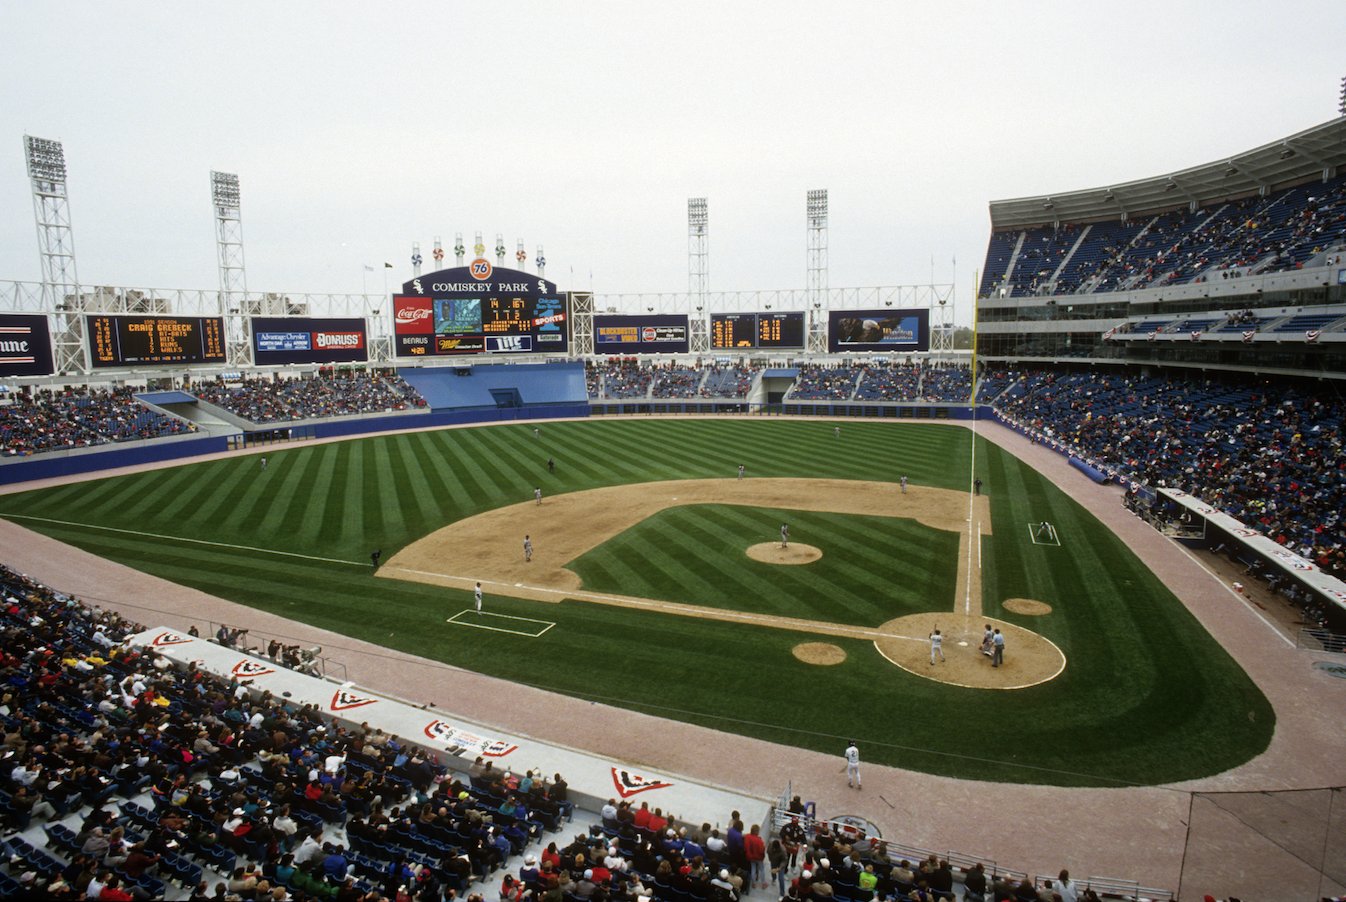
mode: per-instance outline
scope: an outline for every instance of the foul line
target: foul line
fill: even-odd
[[[140,531],[61,520],[36,516],[6,513],[0,516],[0,518],[15,520],[28,520],[94,530],[98,530],[158,539],[166,541],[188,543],[241,550],[265,554],[362,567],[369,566],[363,563],[264,548],[183,537],[157,534]]]
[[[524,584],[482,580],[483,584],[504,587],[506,595],[509,588],[522,589],[529,592],[561,596],[578,601],[605,604],[636,609],[651,610],[671,615],[750,624],[798,632],[839,636],[864,640],[897,639],[927,643],[929,638],[906,636],[863,627],[702,606],[652,600],[637,597],[594,592],[576,589],[562,589]],[[470,578],[400,566],[383,569],[448,580],[470,582]]]

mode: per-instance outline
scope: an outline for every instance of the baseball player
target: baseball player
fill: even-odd
[[[745,471],[745,465],[742,464],[738,465],[737,478],[742,481]]]
[[[930,663],[933,667],[937,654],[941,663],[946,660],[942,650],[942,637],[940,629],[936,628],[929,636],[930,644]]]
[[[541,505],[542,501],[542,491],[540,487],[536,487],[534,493],[535,501],[537,505]]]
[[[533,551],[533,546],[529,535],[525,535],[523,543],[523,548],[525,560],[527,562],[531,562]]]
[[[859,752],[853,739],[849,744],[845,751],[846,770],[848,779],[848,787],[853,786],[858,789],[862,789],[859,768]]]
[[[788,524],[782,523],[780,530],[781,545],[782,549],[788,547],[789,531]]]
[[[482,587],[481,583],[478,581],[475,585],[474,593],[475,609],[477,613],[481,613],[483,596]]]
[[[267,468],[267,458],[264,456],[260,458],[260,469],[264,472]]]
[[[900,485],[901,493],[905,494],[907,491],[908,480],[907,476],[904,475],[900,477]]]
[[[984,633],[981,648],[981,653],[989,657],[993,655],[993,630],[990,624],[986,624],[984,628]]]

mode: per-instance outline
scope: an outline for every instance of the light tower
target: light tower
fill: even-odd
[[[707,197],[688,198],[687,214],[688,220],[688,240],[689,292],[696,314],[689,319],[690,333],[689,349],[696,354],[709,350],[708,331],[706,327],[706,311],[709,282],[709,230]]]
[[[57,372],[84,371],[88,369],[83,338],[82,301],[80,294],[67,192],[65,159],[61,142],[25,136],[24,140],[28,174],[31,182],[42,275],[43,308],[56,311],[54,337]]]
[[[807,243],[807,270],[806,289],[811,312],[807,346],[811,353],[825,353],[827,349],[826,333],[828,289],[828,193],[826,189],[807,190],[806,199]]]
[[[241,215],[241,193],[237,174],[211,170],[210,174],[212,203],[215,215],[218,271],[219,277],[219,311],[226,323],[227,359],[233,363],[246,364],[254,363],[246,318],[246,283]]]

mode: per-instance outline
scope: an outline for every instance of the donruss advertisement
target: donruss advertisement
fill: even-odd
[[[254,360],[259,365],[275,365],[319,363],[362,362],[368,359],[366,324],[362,318],[272,318],[254,317],[250,319],[252,329]]]
[[[0,377],[47,375],[54,373],[52,349],[47,318],[42,315],[0,315]]]
[[[866,353],[883,352],[913,352],[929,350],[929,309],[912,309],[900,310],[884,309],[879,310],[829,311],[829,352],[857,351]]]
[[[593,317],[594,349],[596,353],[618,355],[648,353],[688,353],[688,319],[686,315],[652,315],[599,315]]]
[[[468,266],[434,272],[403,283],[402,293],[393,297],[395,347],[398,356],[417,357],[474,354],[565,353],[568,349],[568,316],[566,299],[553,283],[525,272],[494,267],[487,259],[477,259]]]

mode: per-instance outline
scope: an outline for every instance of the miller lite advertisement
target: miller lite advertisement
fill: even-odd
[[[275,365],[317,363],[362,362],[368,360],[368,346],[365,321],[361,318],[301,318],[297,317],[275,318],[252,317],[250,321],[253,341],[254,362],[259,365]]]
[[[541,353],[562,354],[568,350],[568,314],[566,298],[552,282],[521,271],[498,268],[485,258],[478,258],[466,266],[434,272],[406,281],[392,303],[396,355],[400,357],[427,357],[461,355]]]

